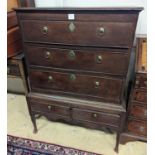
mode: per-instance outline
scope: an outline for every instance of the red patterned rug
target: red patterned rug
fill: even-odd
[[[72,148],[62,146],[54,144],[52,144],[44,142],[34,140],[22,138],[9,135],[7,137],[7,155],[100,155],[98,154],[89,152]]]

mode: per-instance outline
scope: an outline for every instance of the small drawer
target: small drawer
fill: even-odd
[[[30,66],[31,65],[41,66],[58,68],[71,69],[75,69],[79,70],[103,73],[117,75],[125,75],[128,67],[128,53],[127,55],[128,50],[104,49],[99,50],[89,49],[81,49],[83,48],[77,49],[74,48],[70,49],[52,48],[45,46],[47,47],[31,46],[33,45],[25,46],[27,59]]]
[[[17,76],[21,76],[20,72],[19,67],[18,65],[8,64],[7,67],[7,75]]]
[[[136,75],[135,88],[143,89],[147,89],[147,74],[138,74]]]
[[[147,125],[146,121],[141,121],[133,120],[129,120],[128,125],[128,131],[135,134],[146,136],[147,134]]]
[[[146,106],[142,106],[136,105],[133,103],[132,104],[129,115],[133,116],[137,118],[142,118],[146,119],[147,115],[147,110]]]
[[[116,114],[102,113],[103,112],[92,111],[80,109],[75,108],[74,107],[72,116],[74,120],[78,121],[82,122],[80,121],[87,122],[97,124],[101,126],[104,125],[112,126],[117,127],[119,127],[120,121],[120,116]]]
[[[46,114],[50,114],[64,117],[70,117],[69,108],[69,107],[56,104],[52,103],[49,103],[45,100],[41,102],[34,102],[34,101],[30,103],[32,111],[44,113]]]
[[[54,44],[74,45],[87,46],[99,46],[104,47],[102,46],[111,47],[127,47],[131,46],[133,39],[133,24],[129,22],[100,22],[68,21],[53,21],[41,20],[43,21],[35,20],[22,20],[21,23],[21,27],[24,37],[24,41],[33,42],[38,42]]]
[[[134,102],[135,101],[141,102],[146,104],[147,102],[147,92],[145,91],[143,91],[135,89],[133,95]]]
[[[89,98],[98,100],[102,101],[113,102],[117,104],[120,104],[120,96],[122,92],[122,90],[123,80],[118,78],[101,77],[88,75],[76,73],[57,71],[43,71],[32,69],[31,69],[29,73],[31,87],[33,91],[41,91],[45,93],[53,93],[54,91],[58,93],[63,93],[67,95],[85,98]]]

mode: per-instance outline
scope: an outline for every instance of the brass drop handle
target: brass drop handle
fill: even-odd
[[[72,81],[76,80],[76,75],[74,74],[70,74],[69,79]]]
[[[136,81],[136,85],[139,85],[139,81],[137,79]]]
[[[68,56],[70,60],[74,60],[76,56],[75,52],[72,50],[70,50],[68,54]]]
[[[48,27],[46,26],[44,26],[42,30],[43,32],[43,34],[47,34],[48,32]]]
[[[52,108],[52,106],[50,105],[48,105],[48,110],[51,110]]]
[[[53,77],[52,76],[48,76],[48,82],[52,82],[53,81]]]
[[[70,32],[74,32],[76,27],[75,26],[75,25],[72,21],[69,25],[69,30]]]
[[[7,68],[7,74],[10,74],[11,69],[8,67]]]
[[[144,132],[144,129],[146,129],[142,126],[140,126],[139,130],[141,131],[139,132]]]
[[[97,63],[101,63],[102,61],[102,55],[97,55],[96,57],[96,61]]]
[[[100,27],[99,30],[99,35],[102,36],[105,32],[105,28],[104,27]]]
[[[97,118],[99,116],[95,113],[91,115],[94,117],[92,118]]]
[[[51,53],[48,51],[46,51],[45,56],[46,59],[49,59],[51,57]]]
[[[100,82],[99,81],[95,81],[95,88],[98,88],[100,86]]]

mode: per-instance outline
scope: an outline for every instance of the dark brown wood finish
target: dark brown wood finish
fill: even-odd
[[[130,53],[133,43],[138,15],[142,8],[45,8],[19,8],[21,9],[16,9],[20,23],[22,34],[29,78],[30,92],[27,97],[29,111],[34,127],[34,132],[37,132],[37,128],[35,119],[35,115],[41,114],[54,121],[62,121],[95,129],[102,129],[106,127],[117,132],[117,141],[115,149],[117,152],[121,132],[123,132],[126,109],[126,103],[125,96],[126,92],[128,67],[129,67]],[[70,19],[70,16],[74,17],[74,19]]]
[[[21,53],[22,47],[22,43],[20,31],[18,26],[14,27],[8,30],[7,33],[7,58],[9,58],[18,54]]]
[[[37,66],[48,67],[59,68],[70,69],[88,71],[97,72],[107,74],[121,75],[125,75],[127,71],[128,65],[128,50],[104,49],[84,49],[80,48],[80,49],[74,47],[69,49],[65,48],[53,48],[50,46],[43,46],[39,47],[38,45],[29,45],[25,46],[25,51],[28,58],[28,64],[31,66]]]
[[[146,37],[142,36],[138,36],[137,41],[137,49],[136,53],[137,57],[135,68],[136,74],[135,80],[131,91],[128,109],[127,116],[127,120],[126,127],[124,133],[123,132],[120,139],[120,143],[124,144],[129,141],[133,141],[137,140],[145,142],[147,141],[147,70],[146,65],[147,67],[147,61],[146,57],[147,53],[147,41]],[[142,67],[145,66],[144,68]]]
[[[15,11],[11,11],[7,13],[7,29],[9,29],[18,25],[18,23],[16,13]]]
[[[133,23],[108,22],[100,22],[68,21],[44,21],[24,20],[21,22],[21,26],[23,30],[24,36],[24,41],[29,42],[35,42],[55,44],[77,45],[84,46],[89,46],[120,47],[127,47],[131,46],[133,40],[132,39],[133,34],[130,32],[133,32]],[[45,27],[47,28],[47,32],[42,32]],[[71,25],[76,30],[70,30]],[[100,32],[103,28],[104,32]]]
[[[120,99],[123,85],[123,81],[120,79],[109,78],[103,77],[97,77],[86,75],[75,73],[74,74],[67,72],[43,72],[35,70],[31,70],[29,74],[30,82],[32,90],[33,92],[33,90],[37,91],[37,87],[39,89],[45,89],[44,93],[45,92],[49,92],[48,93],[52,92],[52,90],[68,92],[71,96],[71,93],[76,93],[81,95],[81,97],[84,96],[91,96],[97,100],[109,101],[115,103],[120,104]]]

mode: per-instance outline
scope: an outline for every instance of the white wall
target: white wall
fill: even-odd
[[[36,6],[37,7],[126,7],[137,6],[144,7],[144,9],[140,14],[137,27],[136,33],[139,34],[147,34],[147,4],[146,0],[112,0],[35,0]]]

